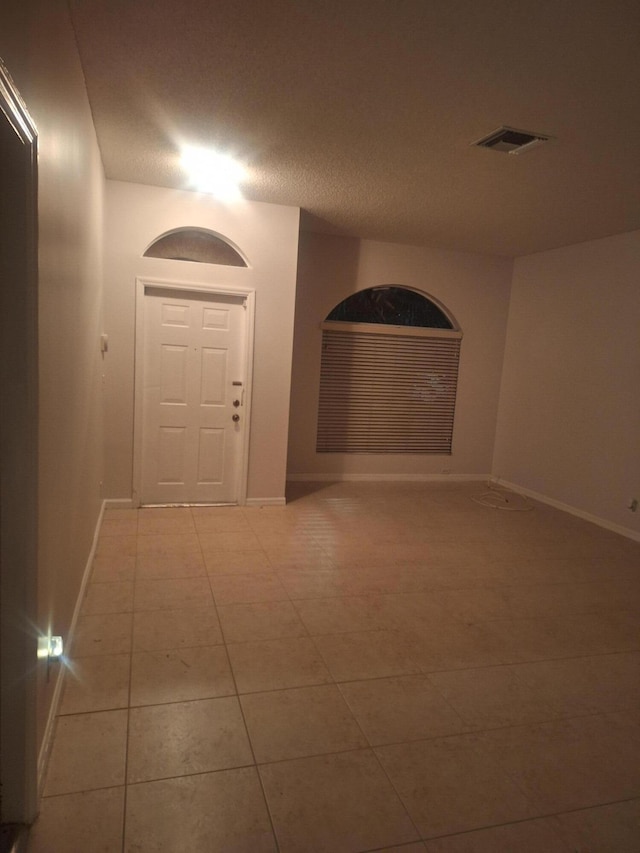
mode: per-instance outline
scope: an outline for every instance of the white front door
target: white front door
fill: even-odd
[[[245,427],[243,392],[246,380],[246,320],[245,297],[146,287],[144,299],[144,314],[141,488],[140,503],[147,504],[236,503],[239,495],[243,432]]]

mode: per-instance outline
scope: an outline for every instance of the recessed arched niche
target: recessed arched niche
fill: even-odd
[[[186,227],[173,230],[154,240],[144,253],[144,257],[167,259],[239,267],[248,267],[248,263],[237,247],[220,235],[206,229],[190,227]]]

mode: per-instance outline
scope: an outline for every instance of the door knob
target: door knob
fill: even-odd
[[[235,413],[237,414],[233,414],[232,419],[235,423],[239,422],[240,418],[239,414]]]

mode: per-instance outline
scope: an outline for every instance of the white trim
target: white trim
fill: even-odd
[[[105,499],[103,503],[105,509],[132,509],[136,508],[132,498],[122,498],[120,499]]]
[[[244,406],[244,416],[245,424],[237,493],[239,505],[245,505],[248,481],[251,410],[253,379],[253,364],[255,325],[255,308],[256,294],[254,288],[238,287],[213,284],[204,284],[136,276],[135,358],[134,393],[134,438],[132,496],[132,508],[140,507],[142,443],[142,412],[143,396],[135,392],[142,386],[144,327],[144,300],[146,288],[178,290],[194,294],[203,293],[237,297],[245,299],[246,315],[246,327],[244,360],[245,364],[245,374],[243,378],[245,391]]]
[[[640,532],[619,525],[570,505],[562,502],[540,493],[526,488],[498,477],[492,476],[490,482],[539,501],[560,510],[630,539],[640,542]]]
[[[38,133],[36,126],[7,68],[0,57],[0,110],[9,122],[16,134],[25,145],[34,146],[36,142]]]
[[[247,498],[244,504],[248,507],[277,506],[286,506],[286,497],[273,497],[271,498]]]
[[[61,698],[64,680],[67,670],[63,659],[71,657],[75,632],[86,590],[89,582],[107,501],[103,500],[101,506],[94,533],[92,544],[85,566],[69,629],[64,640],[64,657],[61,662],[51,664],[52,667],[59,667],[52,696],[48,717],[38,758],[37,776],[38,780],[38,790],[41,796],[43,792],[55,722]]]
[[[287,475],[287,481],[292,482],[469,482],[482,481],[486,482],[490,475],[448,474],[362,474],[340,472],[332,474],[319,473],[297,474]]]
[[[248,297],[255,294],[255,289],[244,287],[237,287],[233,285],[218,285],[213,283],[189,282],[183,279],[177,280],[163,278],[159,279],[147,276],[136,276],[136,285],[158,289],[175,290],[181,290],[189,292],[201,292],[209,294],[218,294],[239,297]]]
[[[239,504],[226,502],[222,502],[218,503],[214,502],[191,502],[187,503],[175,502],[173,503],[149,503],[144,505],[141,509],[162,508],[179,508],[202,507],[235,507]]]

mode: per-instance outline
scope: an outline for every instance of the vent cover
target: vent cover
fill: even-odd
[[[473,146],[486,148],[510,154],[519,154],[523,152],[550,140],[552,136],[514,129],[509,127],[503,126],[487,136],[473,143]]]

